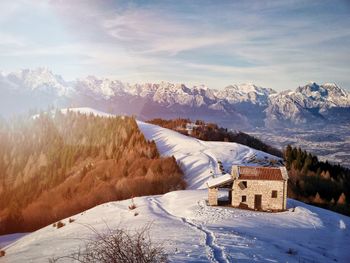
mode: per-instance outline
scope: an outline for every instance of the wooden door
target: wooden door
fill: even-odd
[[[263,209],[262,208],[262,195],[255,195],[254,204],[254,209],[259,210]]]

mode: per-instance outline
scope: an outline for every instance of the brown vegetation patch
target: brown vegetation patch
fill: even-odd
[[[43,115],[34,120],[17,120],[0,126],[0,169],[2,173],[0,177],[0,215],[3,219],[0,224],[0,234],[32,231],[100,204],[110,201],[121,200],[144,195],[163,194],[170,191],[184,189],[185,185],[182,172],[173,157],[161,158],[154,142],[147,141],[139,129],[134,118],[125,117],[105,118],[78,114],[70,112],[66,115],[57,112],[54,117]]]

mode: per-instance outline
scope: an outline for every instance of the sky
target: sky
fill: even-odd
[[[300,1],[296,0],[274,1],[167,1],[51,0],[5,0],[0,2],[0,71],[8,72],[26,68],[46,67],[70,80],[91,75],[113,78],[132,83],[156,82],[165,81],[195,85],[204,84],[211,88],[221,89],[230,84],[251,83],[280,91],[297,87],[311,81],[319,83],[333,82],[350,91],[350,1],[346,0]]]

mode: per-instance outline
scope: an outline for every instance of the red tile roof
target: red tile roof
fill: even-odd
[[[239,179],[242,180],[284,180],[282,174],[281,170],[279,168],[269,167],[257,167],[239,166]]]

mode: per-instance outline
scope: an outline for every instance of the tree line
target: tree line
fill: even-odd
[[[161,194],[174,190],[186,188],[183,174],[174,157],[164,158],[160,157],[154,141],[147,141],[139,129],[134,117],[115,117],[105,118],[92,115],[81,114],[69,111],[65,114],[58,111],[51,115],[42,113],[34,118],[17,117],[8,121],[0,120],[0,234],[31,231],[61,219],[83,211],[94,206],[108,201],[125,199],[135,196]]]
[[[350,215],[350,170],[337,164],[332,164],[328,162],[319,161],[316,156],[299,148],[288,145],[284,152],[286,167],[289,173],[289,197],[332,210],[348,215]]]

